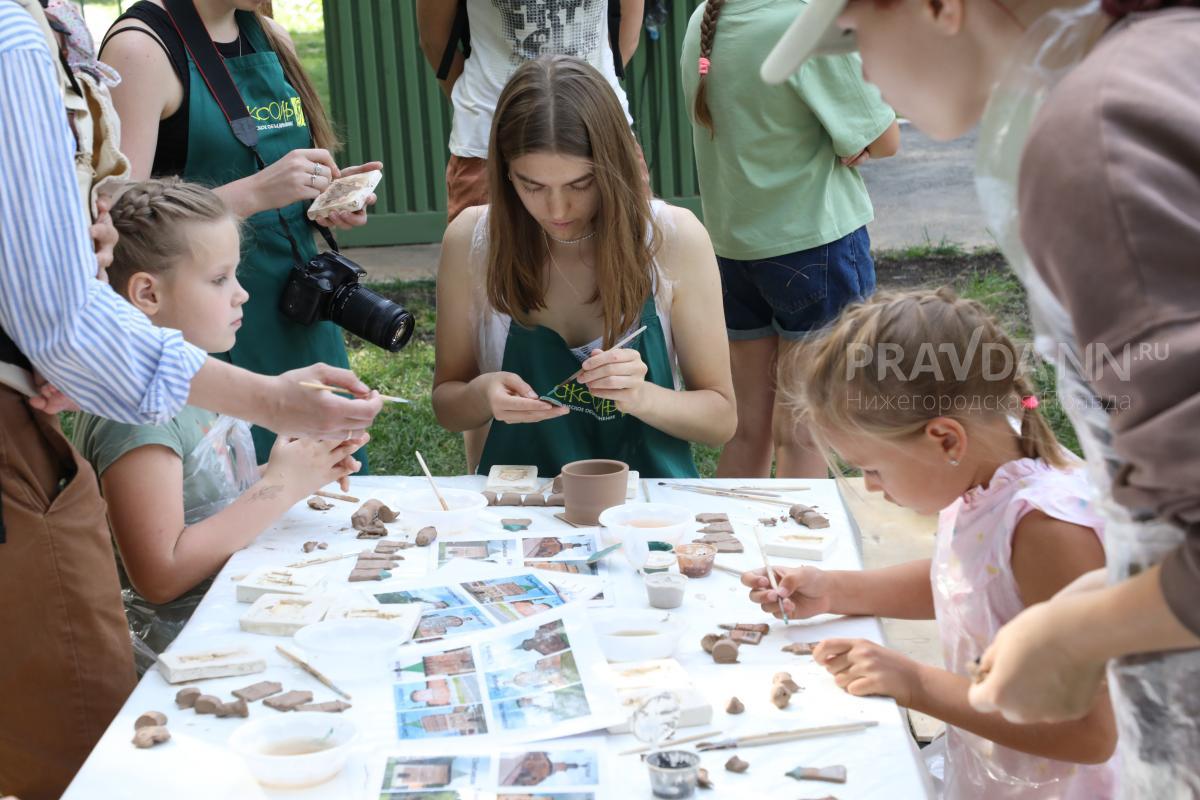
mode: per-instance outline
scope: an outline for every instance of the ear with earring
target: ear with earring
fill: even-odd
[[[956,467],[960,465],[959,459],[955,458],[951,458],[948,460],[949,466]]]

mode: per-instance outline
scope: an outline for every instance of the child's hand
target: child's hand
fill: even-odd
[[[890,696],[901,706],[910,707],[919,685],[919,673],[921,665],[896,651],[865,639],[825,639],[813,651],[813,659],[833,674],[837,685],[854,696]]]
[[[369,435],[364,432],[359,436],[339,441],[302,438],[278,437],[271,451],[268,462],[263,472],[263,481],[283,486],[288,495],[298,500],[331,482],[339,481],[362,466],[351,455],[370,439]]]
[[[780,617],[780,604],[790,619],[800,619],[830,612],[832,602],[828,577],[825,572],[816,568],[807,566],[794,569],[774,569],[779,589],[773,590],[764,570],[760,569],[743,573],[742,583],[751,588],[750,599],[760,604],[764,611]]]

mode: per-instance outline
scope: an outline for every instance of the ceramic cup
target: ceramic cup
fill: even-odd
[[[599,524],[599,514],[608,508],[625,503],[629,468],[625,463],[615,460],[591,459],[572,462],[563,466],[562,477],[566,519],[574,524],[595,526]]]
[[[700,578],[710,575],[717,551],[714,546],[703,543],[678,544],[674,550],[677,557],[680,573],[690,578]]]

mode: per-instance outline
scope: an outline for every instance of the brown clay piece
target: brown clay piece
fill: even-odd
[[[793,693],[801,691],[801,687],[792,679],[790,673],[784,672],[780,672],[773,675],[773,684],[778,684],[783,686]]]
[[[727,533],[733,533],[733,527],[727,520],[720,522],[715,522],[707,524],[697,532],[704,534]]]
[[[216,714],[218,710],[223,704],[220,698],[211,695],[203,694],[196,698],[193,707],[197,714]]]
[[[726,713],[735,715],[743,713],[745,709],[744,704],[735,696],[730,699],[726,707]]]
[[[728,637],[739,644],[759,645],[762,642],[763,634],[757,631],[745,630],[733,630],[729,632]]]
[[[301,705],[311,703],[312,699],[312,692],[304,690],[292,690],[277,696],[269,697],[263,700],[264,705],[279,711],[290,711]]]
[[[193,687],[185,687],[177,692],[175,699],[176,706],[181,709],[192,708],[196,700],[202,693],[200,689]]]
[[[830,524],[828,518],[821,514],[811,507],[803,504],[793,504],[789,510],[789,515],[798,523],[810,529],[815,529],[828,528]]]
[[[244,718],[248,717],[248,707],[247,703],[244,699],[238,698],[236,700],[222,703],[216,712],[216,716],[221,717],[225,717],[236,716]]]
[[[744,552],[744,547],[740,541],[736,539],[731,539],[710,543],[715,547],[718,553],[740,553]]]
[[[746,772],[749,766],[749,763],[734,755],[725,764],[725,769],[728,771],[740,774]]]
[[[325,549],[328,545],[315,541],[306,541],[302,546],[302,551],[305,553],[310,553],[317,549]]]
[[[784,774],[797,780],[813,780],[837,783],[845,783],[847,779],[847,771],[845,766],[839,765],[817,768],[811,767],[798,767]]]
[[[356,568],[351,571],[347,582],[381,581],[390,576],[390,573],[385,570],[378,568],[367,568],[363,569]]]
[[[771,700],[774,705],[780,709],[784,709],[789,705],[792,695],[801,690],[800,686],[793,681],[789,673],[783,672],[775,674],[772,681]]]
[[[801,656],[811,656],[815,647],[820,643],[818,642],[796,642],[783,647],[782,651]]]
[[[709,524],[721,522],[729,523],[728,515],[724,513],[700,513],[695,516],[695,521],[702,524]]]
[[[414,541],[418,547],[424,547],[428,546],[437,539],[438,533],[436,528],[432,526],[428,526],[419,530]]]
[[[498,497],[495,491],[485,490],[487,491],[482,492],[489,506],[495,506],[497,503]]]
[[[738,655],[738,644],[730,638],[722,638],[714,644],[711,652],[714,662],[720,664],[724,664],[737,663]]]
[[[299,711],[304,711],[334,713],[339,713],[352,707],[351,704],[341,700],[334,700],[320,703],[310,703],[297,706],[294,710]]]
[[[282,692],[282,684],[272,681],[261,681],[245,687],[233,690],[231,694],[235,697],[248,702],[254,702],[269,696]]]
[[[156,726],[165,726],[167,722],[166,715],[158,711],[148,711],[139,716],[134,725],[135,730],[145,727]]]
[[[388,535],[388,530],[378,521],[370,523],[367,527],[360,528],[356,528],[358,539],[365,539],[382,538]]]
[[[394,522],[398,515],[381,501],[376,499],[369,499],[351,515],[351,523],[353,528],[359,532],[359,538],[368,538],[368,536],[386,536],[387,532],[382,523]]]
[[[706,768],[702,767],[698,769],[697,782],[698,787],[704,789],[710,789],[715,788]]]
[[[395,553],[402,549],[406,549],[411,546],[408,542],[396,541],[380,541],[375,545],[374,552],[378,554],[390,555]]]
[[[722,634],[711,633],[704,636],[701,641],[701,645],[706,653],[712,653],[714,645],[723,638],[724,638]]]
[[[307,499],[307,503],[308,507],[314,510],[322,511],[327,510],[333,507],[331,503],[318,496],[313,496]]]
[[[565,496],[560,492],[555,492],[547,497],[546,504],[549,507],[565,507]]]
[[[767,623],[739,623],[733,624],[727,623],[718,625],[719,629],[730,631],[738,630],[745,631],[754,631],[764,635],[769,634],[770,628]]]
[[[171,738],[170,733],[166,727],[160,726],[148,726],[146,727],[138,728],[135,732],[132,742],[136,747],[144,749],[156,746],[156,745],[167,741]]]
[[[546,507],[546,497],[541,494],[530,494],[524,496],[522,504],[523,506]]]
[[[777,518],[771,517],[765,517],[758,520],[760,524],[766,527],[773,527],[777,526],[778,522]]]
[[[513,507],[522,505],[522,497],[520,494],[513,492],[503,492],[498,498],[496,505]]]

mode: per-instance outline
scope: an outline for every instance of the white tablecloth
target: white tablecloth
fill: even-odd
[[[688,626],[675,656],[715,708],[710,727],[681,729],[679,737],[712,729],[728,737],[847,721],[874,720],[879,725],[861,732],[736,751],[751,767],[744,775],[728,774],[722,766],[734,751],[714,751],[701,756],[717,787],[700,797],[758,797],[919,798],[933,796],[902,710],[889,699],[850,697],[809,658],[780,652],[784,643],[847,636],[883,641],[876,618],[820,618],[784,626],[751,603],[736,577],[716,571],[706,578],[690,581],[680,614]],[[285,792],[260,788],[225,742],[243,719],[223,719],[174,708],[176,689],[154,669],[142,679],[63,796],[69,800],[136,798],[378,798],[383,762],[387,755],[404,755],[403,745],[395,739],[390,679],[343,686],[354,696],[354,707],[346,712],[366,735],[344,771],[332,781],[303,791]],[[252,644],[267,657],[266,673],[199,682],[203,691],[229,699],[228,691],[261,680],[279,680],[286,689],[311,689],[317,701],[335,698],[331,691],[278,655],[273,646],[279,642],[299,652],[290,640],[240,632],[237,619],[249,606],[236,602],[234,577],[264,565],[278,566],[303,559],[300,545],[307,540],[328,541],[329,549],[311,555],[370,549],[374,542],[356,540],[347,528],[353,506],[337,502],[331,511],[314,512],[301,503],[227,563],[174,646],[191,649],[231,641]],[[817,506],[829,516],[838,544],[821,566],[828,569],[862,569],[856,531],[839,495],[834,481],[781,481],[811,485],[810,491],[787,494],[789,499]],[[605,750],[603,797],[650,797],[648,776],[638,756],[617,756],[620,751],[640,744],[631,736],[587,736],[563,741]],[[716,665],[700,647],[700,639],[723,622],[772,622],[772,632],[759,646],[742,646],[738,665]],[[643,481],[639,499],[684,505],[697,512],[728,512],[736,522],[765,516],[774,510],[764,505],[670,490],[653,481]],[[618,553],[610,558],[608,597],[619,607],[648,608],[641,579]],[[139,750],[130,743],[135,718],[151,709],[166,712],[173,740],[150,750]],[[845,765],[850,779],[843,785],[792,780],[783,773],[798,766],[818,766]],[[425,480],[408,477],[355,478],[350,492],[364,499],[380,489],[418,488]],[[783,711],[769,703],[770,676],[784,669],[804,688]],[[748,527],[737,525],[747,552],[719,555],[719,562],[747,570],[762,564]],[[523,508],[517,515],[535,519],[530,533],[562,534],[573,529],[551,517],[555,509]],[[351,567],[352,558],[316,567],[340,582]],[[483,477],[438,478],[441,485],[481,489]],[[745,713],[730,717],[723,709],[735,693],[747,707]],[[279,713],[254,702],[250,716]],[[712,486],[744,484],[748,481],[705,481]],[[805,563],[776,558],[780,566]],[[381,584],[353,584],[377,591]]]

